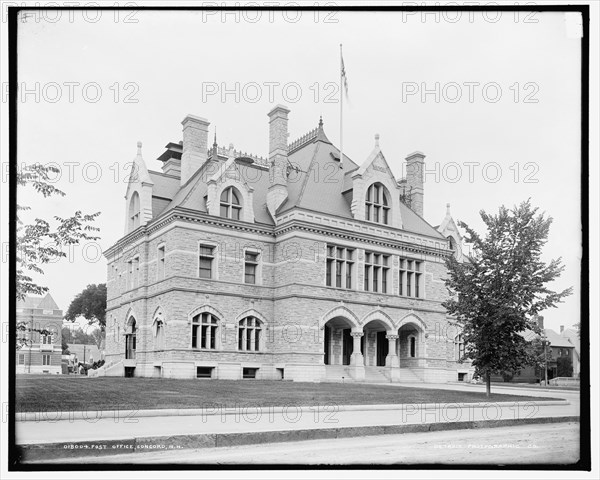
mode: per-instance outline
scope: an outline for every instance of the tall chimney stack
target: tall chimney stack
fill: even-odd
[[[204,163],[207,159],[208,143],[208,126],[211,124],[206,119],[189,114],[182,120],[183,130],[183,151],[181,159],[181,185],[185,184]]]
[[[417,151],[410,154],[406,157],[407,176],[406,174],[407,186],[411,194],[411,209],[423,218],[424,211],[424,177],[425,155],[421,152]]]
[[[268,113],[269,119],[269,151],[270,173],[270,184],[267,194],[267,207],[274,220],[276,212],[279,207],[286,199],[288,195],[287,177],[288,157],[288,115],[291,111],[283,105],[277,105]]]

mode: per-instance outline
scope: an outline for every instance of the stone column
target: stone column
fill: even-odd
[[[389,342],[388,353],[386,360],[386,366],[390,367],[391,381],[394,382],[400,382],[400,364],[399,357],[396,352],[396,342],[400,335],[393,334],[391,335],[385,335]]]
[[[388,355],[386,357],[386,366],[393,367],[399,367],[399,358],[396,352],[396,342],[399,337],[398,335],[385,335],[389,343],[388,351]]]
[[[352,331],[351,334],[353,338],[353,352],[351,356],[351,365],[354,379],[359,381],[364,380],[365,376],[364,359],[360,349],[361,343],[361,339],[364,334],[362,330],[358,331]]]

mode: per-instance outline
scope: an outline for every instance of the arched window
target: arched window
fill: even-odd
[[[217,339],[219,320],[217,317],[207,312],[196,315],[192,320],[192,348],[205,349],[217,349]]]
[[[133,316],[129,318],[126,326],[125,337],[125,359],[136,359],[136,321]]]
[[[452,250],[456,250],[456,246],[453,237],[449,236],[447,238],[449,242],[449,248]]]
[[[240,320],[238,327],[238,349],[245,351],[260,351],[262,326],[262,322],[256,318],[250,316]]]
[[[229,218],[239,220],[242,208],[240,200],[240,195],[235,188],[231,186],[227,188],[221,193],[220,200],[220,216],[225,218]]]
[[[464,340],[462,334],[460,334],[455,337],[454,341],[455,349],[455,360],[459,361],[463,360],[463,358],[465,355],[465,349]]]
[[[372,221],[378,223],[389,224],[389,213],[390,207],[385,188],[381,183],[375,183],[368,187],[365,203],[365,219],[368,221]]]
[[[139,194],[136,192],[134,192],[130,200],[129,209],[129,230],[131,231],[137,228],[140,224],[140,203]]]
[[[156,313],[153,322],[152,327],[154,338],[154,344],[156,350],[164,350],[165,332],[165,322],[162,310],[159,309]]]

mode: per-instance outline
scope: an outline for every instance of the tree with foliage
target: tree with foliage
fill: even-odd
[[[558,293],[551,290],[545,285],[558,278],[564,269],[560,257],[546,264],[541,260],[542,248],[546,244],[552,219],[546,218],[527,200],[509,210],[503,205],[496,216],[481,211],[480,215],[488,230],[484,238],[463,222],[459,222],[459,226],[466,230],[465,241],[473,246],[466,262],[458,262],[452,255],[447,258],[448,277],[445,281],[451,297],[443,303],[449,314],[454,316],[461,327],[465,348],[465,358],[469,359],[475,369],[475,375],[486,379],[486,395],[491,393],[491,375],[503,375],[516,372],[531,362],[531,350],[522,334],[528,330],[540,333],[535,317],[539,312],[555,306],[573,292],[571,288]]]
[[[573,373],[573,366],[571,358],[566,356],[562,356],[557,358],[557,377],[572,377]]]
[[[70,246],[77,245],[82,241],[94,241],[100,238],[92,233],[100,230],[91,223],[99,216],[100,212],[84,216],[81,211],[76,211],[73,216],[66,218],[54,216],[54,227],[45,219],[36,218],[31,224],[25,224],[17,214],[16,294],[18,300],[24,300],[27,295],[40,295],[45,293],[49,290],[47,286],[40,285],[32,278],[28,272],[43,274],[42,265],[66,256],[64,248]],[[16,180],[20,199],[24,194],[25,188],[30,187],[45,198],[55,195],[65,196],[64,192],[52,185],[50,175],[60,173],[56,167],[33,164],[26,165],[16,172]],[[46,330],[33,329],[29,328],[26,322],[17,322],[17,349],[27,343],[25,332],[35,331],[41,334],[48,334]],[[30,207],[17,203],[17,212],[29,211]]]
[[[83,291],[77,294],[69,306],[64,318],[69,321],[75,321],[80,315],[87,319],[90,325],[94,324],[98,324],[101,330],[104,331],[106,323],[106,309],[107,293],[106,284],[102,283],[97,285],[93,284],[88,285]]]

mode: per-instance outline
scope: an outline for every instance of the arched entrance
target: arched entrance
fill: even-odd
[[[403,367],[412,368],[422,366],[425,356],[425,341],[423,327],[417,322],[409,321],[402,324],[398,331],[398,338],[397,353],[400,359],[400,365]]]
[[[383,318],[368,321],[363,327],[363,337],[364,349],[363,353],[365,366],[376,366],[380,367],[389,366],[390,361],[388,357],[390,353],[394,354],[396,347],[396,338],[392,335],[394,332],[392,324]]]
[[[354,350],[353,345],[353,338],[351,334],[353,325],[346,317],[335,317],[327,321],[324,326],[324,365],[351,365],[351,357]]]

